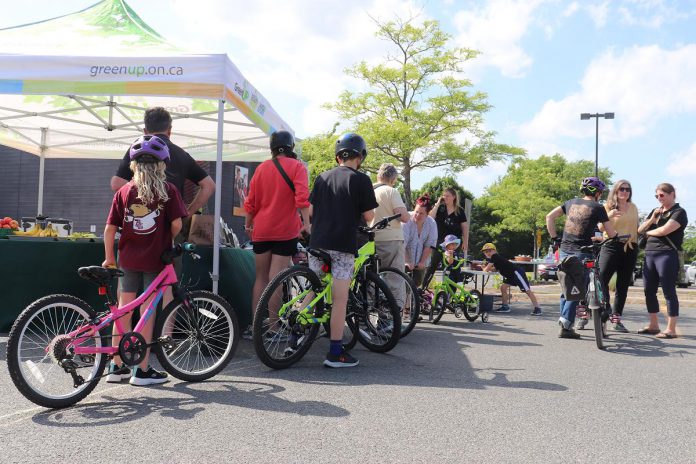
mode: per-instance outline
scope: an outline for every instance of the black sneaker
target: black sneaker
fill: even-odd
[[[108,374],[106,377],[106,383],[119,383],[124,380],[128,380],[131,376],[131,369],[124,364],[117,366],[114,362],[110,362],[108,369]]]
[[[151,367],[149,367],[147,371],[143,371],[140,367],[137,367],[129,383],[136,386],[144,386],[156,384],[160,384],[165,383],[169,381],[168,374],[164,372],[160,372]]]
[[[537,307],[535,307],[531,313],[532,316],[542,316],[543,314],[541,308]]]
[[[333,368],[337,368],[354,367],[358,365],[359,361],[347,352],[343,351],[340,355],[332,355],[328,353],[326,358],[323,363],[324,366]]]
[[[561,326],[560,332],[558,336],[559,338],[572,339],[579,339],[582,337],[572,329],[566,329],[562,327]]]

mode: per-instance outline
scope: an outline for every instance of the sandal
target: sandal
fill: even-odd
[[[656,335],[656,338],[665,339],[673,339],[677,338],[677,335],[673,333],[665,332],[661,332]]]
[[[642,327],[644,328],[638,330],[637,333],[640,334],[645,334],[656,335],[661,333],[660,330],[661,329],[653,329],[649,327]]]

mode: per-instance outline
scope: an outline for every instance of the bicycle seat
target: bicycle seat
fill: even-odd
[[[307,252],[312,255],[316,257],[329,266],[331,266],[331,256],[326,252],[322,250],[318,249],[310,248],[306,248]]]
[[[78,270],[78,274],[81,278],[101,284],[105,284],[114,278],[120,277],[124,275],[123,271],[117,268],[104,268],[100,266],[90,266],[86,267],[80,267]]]

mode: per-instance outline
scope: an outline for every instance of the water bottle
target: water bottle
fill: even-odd
[[[546,260],[550,263],[554,262],[554,255],[553,246],[551,245],[549,245],[548,252]]]

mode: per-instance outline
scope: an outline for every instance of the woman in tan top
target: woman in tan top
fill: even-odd
[[[639,219],[637,207],[632,202],[632,187],[628,181],[623,179],[615,182],[604,205],[609,218],[619,235],[630,235],[630,238],[620,242],[611,242],[604,245],[601,250],[599,258],[600,278],[605,289],[609,289],[609,282],[614,274],[617,274],[613,308],[611,319],[615,331],[627,333],[628,331],[621,322],[622,314],[635,265],[638,251],[637,240]],[[605,239],[608,238],[605,231]]]

